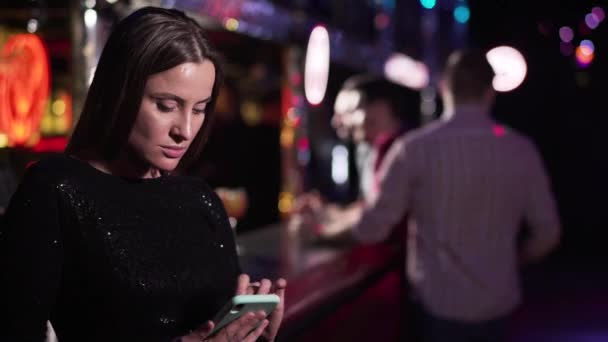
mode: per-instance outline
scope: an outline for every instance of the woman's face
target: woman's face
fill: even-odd
[[[173,68],[150,76],[147,81],[137,117],[128,140],[129,147],[146,165],[148,169],[144,177],[150,176],[154,171],[161,170],[170,171],[176,168],[183,156],[201,128],[205,118],[206,105],[210,101],[215,77],[215,68],[212,62],[205,61],[201,63],[184,63]]]

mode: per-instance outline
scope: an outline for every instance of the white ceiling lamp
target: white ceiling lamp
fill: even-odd
[[[486,55],[487,60],[492,67],[495,73],[495,76],[493,80],[493,87],[496,91],[503,92],[509,92],[521,85],[525,78],[527,73],[527,64],[522,54],[517,50],[508,46],[500,46],[490,50]]]
[[[308,102],[313,105],[319,105],[323,100],[327,87],[330,62],[330,45],[329,34],[327,30],[324,26],[318,25],[312,31],[308,43],[305,62],[304,79],[305,96]]]

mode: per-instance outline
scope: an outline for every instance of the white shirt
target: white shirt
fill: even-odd
[[[457,112],[450,120],[438,122],[409,134],[395,142],[388,153],[380,171],[381,186],[379,196],[371,201],[353,229],[356,237],[363,242],[377,242],[387,238],[391,230],[405,215],[409,214],[408,261],[407,273],[425,308],[436,316],[464,321],[482,321],[503,316],[513,310],[520,301],[516,239],[522,220],[530,227],[531,235],[524,248],[528,254],[538,256],[546,254],[559,240],[560,226],[555,203],[541,159],[534,145],[527,139],[506,127],[495,124],[483,113],[473,110]]]

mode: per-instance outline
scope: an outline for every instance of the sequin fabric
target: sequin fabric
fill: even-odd
[[[211,318],[234,293],[239,269],[233,234],[220,200],[202,180],[187,177],[165,176],[155,179],[130,179],[111,176],[95,169],[86,163],[66,156],[61,156],[38,162],[30,168],[8,207],[0,233],[0,341],[44,341],[45,321],[51,319],[60,342],[83,341],[169,341],[186,333]]]

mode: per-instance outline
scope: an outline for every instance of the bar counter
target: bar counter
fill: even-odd
[[[351,311],[356,310],[357,299],[376,285],[389,274],[399,274],[402,270],[403,259],[397,246],[385,243],[364,246],[354,245],[319,243],[302,237],[300,233],[287,226],[279,224],[237,235],[237,241],[242,269],[255,280],[265,277],[271,279],[282,277],[286,278],[288,282],[285,302],[286,306],[285,315],[279,338],[280,341],[294,341],[303,336],[313,336],[317,329],[317,335],[324,336],[323,325],[327,331],[327,321],[348,305]],[[398,308],[398,303],[391,303],[393,312]]]

